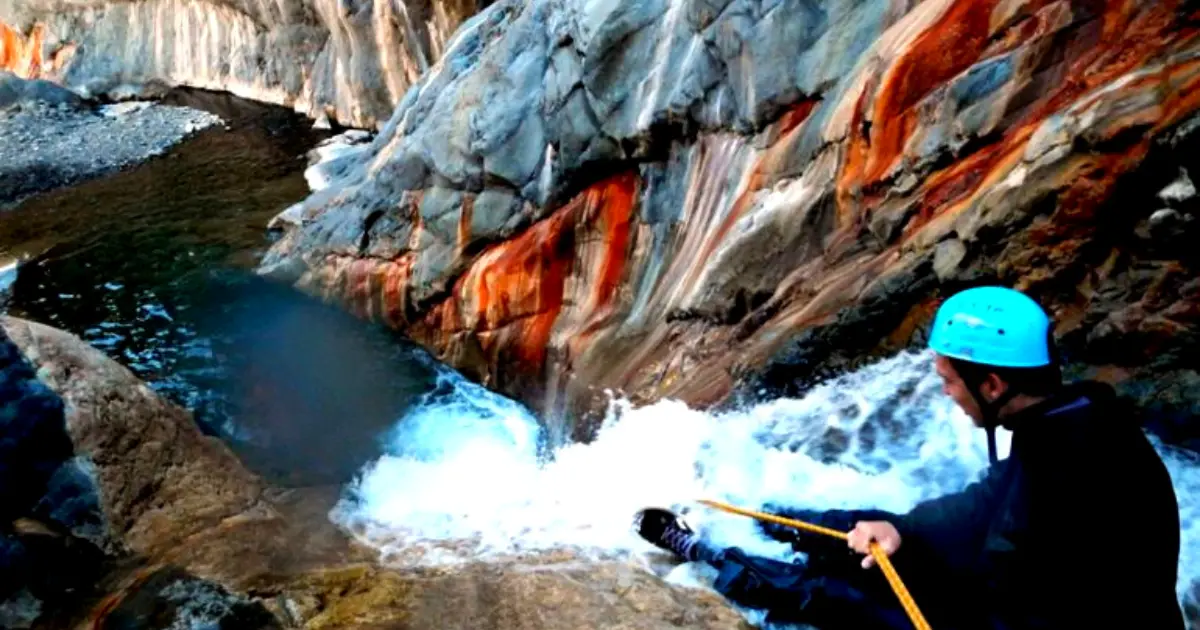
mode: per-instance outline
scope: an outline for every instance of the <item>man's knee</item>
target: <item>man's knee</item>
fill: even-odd
[[[802,563],[777,560],[749,555],[736,546],[714,553],[708,562],[718,573],[713,585],[714,589],[732,601],[744,607],[759,609],[769,609],[793,604],[804,595],[803,586],[805,567]]]

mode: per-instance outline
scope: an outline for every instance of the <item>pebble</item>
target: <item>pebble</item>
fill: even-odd
[[[159,154],[191,135],[224,121],[213,114],[189,108],[148,103],[122,104],[97,108],[60,106],[32,103],[0,112],[0,209],[32,195],[116,171]]]

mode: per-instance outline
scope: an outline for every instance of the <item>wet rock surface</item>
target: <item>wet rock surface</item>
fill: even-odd
[[[34,84],[9,76],[7,83],[0,76],[0,208],[10,206],[31,195],[107,174],[157,155],[193,134],[221,122],[217,116],[193,109],[148,103],[129,103],[100,107],[89,105],[70,92],[49,84],[45,90],[53,95],[46,98],[33,88],[20,88],[21,92],[35,94],[14,99],[9,107],[4,107],[3,94],[6,85]],[[75,99],[63,96],[63,91]]]
[[[107,630],[138,630],[156,628],[177,630],[234,628],[250,630],[263,629],[275,629],[283,627],[260,603],[251,601],[243,595],[231,593],[217,584],[200,579],[176,568],[168,567],[139,574],[120,596],[110,601],[97,628]]]
[[[339,488],[272,489],[245,469],[221,442],[202,435],[184,412],[160,399],[125,369],[68,333],[16,318],[2,318],[0,328],[28,363],[3,362],[6,371],[23,364],[25,381],[66,412],[58,418],[74,444],[75,459],[86,460],[81,484],[94,491],[90,514],[97,515],[99,545],[79,546],[88,542],[72,531],[47,532],[45,526],[29,525],[21,536],[61,539],[56,548],[92,550],[69,558],[91,571],[65,571],[59,563],[51,573],[78,579],[76,584],[22,585],[0,609],[0,618],[18,627],[73,628],[84,622],[103,630],[202,628],[482,628],[535,630],[568,627],[653,629],[682,627],[743,628],[745,621],[713,593],[670,586],[638,567],[612,562],[585,561],[563,553],[438,568],[392,570],[376,565],[376,552],[358,546],[327,518]],[[49,484],[56,505],[63,506],[64,488]]]

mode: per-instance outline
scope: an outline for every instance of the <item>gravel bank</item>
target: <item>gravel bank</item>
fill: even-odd
[[[28,196],[115,171],[159,154],[195,132],[222,122],[218,116],[188,108],[137,102],[92,108],[38,103],[20,105],[0,113],[0,208],[13,204]]]

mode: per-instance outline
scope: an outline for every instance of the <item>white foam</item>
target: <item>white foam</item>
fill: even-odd
[[[364,153],[370,148],[371,133],[365,131],[352,129],[327,139],[310,151],[309,158],[309,165],[303,173],[311,191],[315,192],[329,188],[339,175],[329,171],[328,165],[334,161],[345,156]]]
[[[695,499],[710,498],[755,508],[768,501],[804,507],[877,507],[901,512],[924,498],[959,489],[977,476],[987,462],[985,437],[941,392],[928,355],[905,353],[814,388],[804,398],[775,400],[738,411],[712,415],[669,400],[637,409],[617,400],[596,439],[589,444],[570,444],[539,458],[540,433],[533,416],[517,404],[448,374],[438,393],[408,415],[389,438],[392,453],[369,465],[332,514],[335,520],[384,553],[385,561],[400,564],[435,564],[561,548],[596,557],[616,556],[648,563],[654,549],[631,532],[631,517],[641,507],[661,506],[690,511],[688,521],[717,544],[736,544],[754,553],[787,558],[791,549],[762,537],[751,520],[698,507]],[[1196,498],[1200,496],[1200,464],[1172,451],[1166,457],[1178,488],[1186,525],[1181,586],[1197,578],[1200,538]],[[681,583],[704,583],[703,574],[688,564],[668,578]],[[1000,456],[1007,454],[1008,434],[1000,432]]]
[[[11,290],[16,281],[19,266],[19,262],[16,258],[10,259],[0,258],[0,298],[6,296]]]
[[[101,106],[99,109],[101,115],[111,118],[117,118],[137,113],[145,110],[155,105],[155,103],[148,101],[125,101]]]

